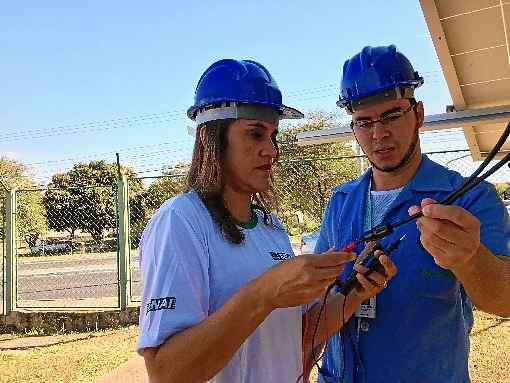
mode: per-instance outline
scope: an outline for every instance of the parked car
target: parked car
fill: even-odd
[[[301,244],[300,248],[301,254],[309,254],[314,252],[315,246],[317,241],[319,237],[319,229],[316,230],[310,233],[303,234],[301,237]]]
[[[44,240],[39,244],[35,246],[30,247],[31,253],[35,255],[43,255],[48,254],[69,252],[77,246],[68,240],[49,239],[51,240]]]

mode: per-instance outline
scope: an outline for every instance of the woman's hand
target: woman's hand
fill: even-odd
[[[331,249],[323,254],[307,254],[294,257],[279,264],[266,271],[259,279],[262,297],[271,308],[291,307],[309,303],[315,299],[322,296],[327,288],[336,280],[343,271],[345,263],[355,260],[356,254],[335,251]]]

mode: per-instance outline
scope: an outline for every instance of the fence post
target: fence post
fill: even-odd
[[[5,240],[6,244],[5,269],[5,275],[4,308],[4,315],[7,315],[11,312],[16,310],[17,288],[17,259],[16,208],[16,194],[15,190],[10,190],[5,193]]]
[[[131,292],[130,285],[131,281],[130,268],[130,241],[129,218],[129,200],[128,179],[125,174],[120,174],[118,178],[117,187],[118,218],[118,244],[119,248],[118,255],[118,273],[119,277],[118,281],[119,285],[119,305],[121,310],[124,310],[131,301]]]
[[[364,167],[364,161],[363,157],[360,156],[364,154],[363,153],[361,147],[356,141],[354,144],[356,148],[356,154],[361,157],[358,157],[359,171],[359,176],[362,176],[365,170]]]

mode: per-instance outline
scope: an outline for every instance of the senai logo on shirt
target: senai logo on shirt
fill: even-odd
[[[151,299],[149,303],[146,306],[146,310],[147,308],[146,314],[147,314],[152,311],[156,311],[166,309],[175,309],[176,303],[176,298],[174,297],[165,297],[161,298],[157,298]]]
[[[282,252],[270,252],[271,257],[275,260],[278,261],[282,261],[288,259],[292,257],[292,255]]]

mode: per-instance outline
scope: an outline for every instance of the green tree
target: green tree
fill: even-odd
[[[19,192],[17,200],[17,217],[19,221],[18,228],[19,237],[24,239],[24,240],[30,248],[36,246],[37,242],[41,235],[46,233],[47,229],[44,206],[42,200],[42,195],[40,191],[36,190],[26,190],[28,191]]]
[[[48,225],[50,229],[59,232],[67,231],[73,240],[76,232],[80,227],[80,220],[75,218],[80,206],[81,200],[79,195],[79,191],[73,188],[71,182],[70,174],[55,174],[52,178],[49,188],[44,195],[43,201],[46,208]]]
[[[42,201],[42,193],[35,188],[35,183],[30,177],[26,175],[26,167],[21,163],[15,160],[3,157],[0,157],[0,176],[3,185],[0,189],[1,198],[0,199],[0,237],[3,241],[4,236],[5,210],[5,200],[4,196],[5,188],[10,189],[24,189],[17,192],[17,218],[18,222],[17,227],[19,238],[25,241],[29,247],[35,246],[39,237],[47,231],[44,208]]]
[[[146,204],[147,208],[153,211],[159,208],[163,202],[167,201],[166,200],[184,192],[185,188],[185,177],[181,176],[166,176],[156,180],[150,185],[145,194]]]
[[[297,133],[343,126],[336,115],[319,112],[312,114],[304,123],[281,129],[279,136],[279,160],[275,172],[275,183],[279,198],[278,213],[292,235],[302,231],[308,231],[316,229],[320,224],[323,212],[331,195],[331,190],[337,185],[356,178],[359,174],[360,165],[350,144],[345,142],[305,146],[297,146]]]
[[[501,199],[505,199],[505,198],[509,193],[510,187],[509,189],[509,184],[504,183],[500,183],[498,184],[494,184],[496,191],[498,195]]]
[[[116,164],[102,161],[92,161],[87,164],[81,163],[74,165],[72,169],[65,173],[54,175],[43,198],[48,218],[48,226],[54,231],[67,231],[73,239],[77,229],[90,233],[96,243],[101,243],[106,230],[115,230],[117,226],[117,203],[116,196],[117,168]],[[133,179],[136,175],[133,169],[122,166],[121,171],[134,180],[130,180],[130,203],[136,199],[143,191],[143,183],[138,179]],[[133,217],[133,224],[136,224],[136,217]],[[140,205],[139,210],[144,208]]]
[[[186,187],[185,179],[189,164],[185,163],[181,163],[174,166],[166,166],[164,172],[164,176],[158,178],[153,182],[149,186],[143,193],[138,194],[138,196],[133,202],[131,209],[131,244],[134,248],[138,246],[141,235],[146,224],[155,211],[168,199],[173,197],[178,194],[183,193]],[[138,207],[143,205],[143,209]]]

